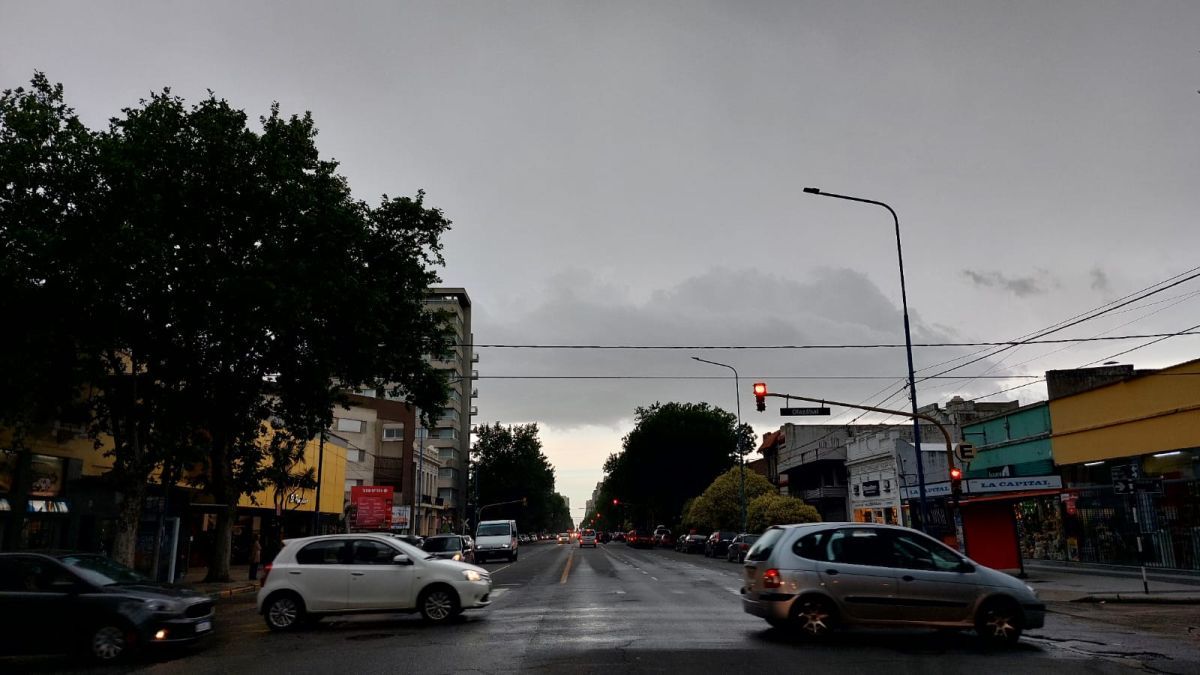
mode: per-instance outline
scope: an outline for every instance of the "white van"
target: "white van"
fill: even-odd
[[[477,527],[475,539],[475,558],[477,562],[482,562],[487,559],[501,557],[511,562],[517,560],[519,541],[516,520],[492,520],[490,521],[481,521]]]

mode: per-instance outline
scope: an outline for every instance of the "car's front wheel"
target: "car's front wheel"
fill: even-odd
[[[995,600],[987,603],[982,607],[976,619],[976,630],[981,639],[988,645],[999,646],[1011,645],[1018,641],[1023,631],[1023,619],[1019,608],[1014,602],[1005,600]]]
[[[136,633],[126,626],[117,622],[103,622],[92,630],[88,635],[87,652],[91,659],[98,663],[116,663],[127,657],[132,651],[136,642]]]
[[[460,605],[457,594],[453,589],[447,586],[434,586],[423,591],[418,601],[418,606],[423,618],[430,623],[444,623],[461,612]]]
[[[295,629],[307,621],[304,604],[300,597],[290,592],[283,592],[269,598],[263,608],[264,619],[269,629],[273,631],[287,631]]]

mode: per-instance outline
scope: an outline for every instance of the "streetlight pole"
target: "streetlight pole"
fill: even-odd
[[[740,487],[739,491],[740,501],[742,532],[746,532],[748,528],[747,511],[745,493],[745,483],[744,462],[741,433],[740,386],[738,372],[733,366],[708,360],[693,356],[693,360],[730,369],[734,373],[735,385],[735,398],[738,424],[735,434],[736,451],[738,456]]]
[[[908,371],[908,386],[912,411],[915,417],[918,409],[909,315],[907,303],[905,278],[901,243],[900,228],[897,213],[887,204],[880,201],[826,192],[814,187],[805,187],[803,192],[810,194],[881,206],[891,214],[894,221],[900,276],[904,330],[905,334]],[[928,511],[921,446],[920,423],[914,416],[914,445],[916,449],[916,464],[918,484],[919,506],[921,517],[921,531],[928,531]]]

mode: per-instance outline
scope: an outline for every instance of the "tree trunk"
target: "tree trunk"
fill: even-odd
[[[120,491],[121,501],[118,507],[116,528],[111,556],[115,561],[130,567],[134,567],[137,536],[146,488],[145,483],[140,481],[129,481]]]
[[[228,505],[218,510],[214,534],[212,554],[204,581],[209,582],[225,582],[230,581],[230,572],[232,532],[237,510],[236,499],[232,505]]]

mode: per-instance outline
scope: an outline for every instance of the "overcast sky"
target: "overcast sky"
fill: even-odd
[[[360,198],[421,190],[456,223],[446,240],[445,284],[467,287],[474,303],[477,343],[719,345],[903,342],[896,254],[889,214],[880,208],[802,194],[805,185],[889,202],[901,215],[914,341],[989,341],[1020,337],[1200,265],[1200,2],[804,2],[506,3],[0,2],[0,88],[19,86],[38,68],[65,85],[68,100],[93,126],[164,85],[193,101],[210,89],[256,117],[277,100],[286,112],[314,112],[322,153],[337,160]],[[481,348],[481,376],[600,375],[726,376],[728,371],[690,361],[693,354],[735,365],[743,375],[743,413],[761,435],[784,419],[754,410],[748,380],[765,376],[773,390],[876,403],[901,387],[904,351],[540,351]],[[707,401],[733,410],[733,384],[727,380],[482,380],[476,422],[539,422],[563,492],[581,508],[639,406],[658,400]],[[1172,332],[1200,323],[1200,279],[1060,333],[1061,337]],[[1020,375],[1081,366],[1142,342],[1023,346],[954,374]],[[989,394],[1023,379],[932,380],[917,386],[922,403]],[[1163,366],[1200,356],[1200,338],[1184,336],[1115,359],[1141,367]],[[920,369],[975,349],[925,348],[915,354]],[[1032,386],[987,400],[1040,400],[1045,388]],[[782,380],[812,375],[889,377],[884,380]],[[854,415],[835,408],[835,422]]]

